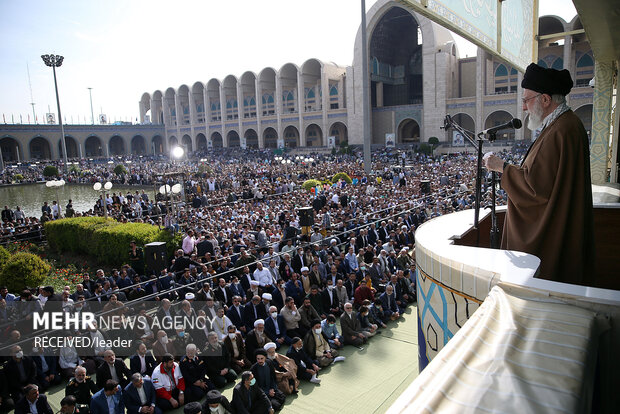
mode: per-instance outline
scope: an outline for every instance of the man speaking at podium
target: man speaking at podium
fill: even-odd
[[[484,156],[485,166],[488,170],[502,173],[501,184],[508,196],[508,206],[503,232],[501,248],[534,254],[542,260],[538,277],[550,280],[582,285],[593,279],[594,265],[594,254],[593,217],[588,136],[581,121],[566,104],[565,97],[574,85],[568,70],[547,69],[532,63],[527,68],[521,84],[523,91],[522,106],[529,115],[528,126],[530,130],[541,128],[540,136],[533,142],[520,166],[508,164],[495,155]]]

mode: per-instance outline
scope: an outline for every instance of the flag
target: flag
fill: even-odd
[[[20,113],[20,124],[24,123],[23,122],[22,120],[22,116]]]
[[[6,125],[6,120],[4,112],[3,115],[3,121]]]
[[[11,114],[11,118],[12,122],[10,123],[14,124],[14,116],[15,115]]]
[[[30,117],[28,113],[28,124],[30,124]]]

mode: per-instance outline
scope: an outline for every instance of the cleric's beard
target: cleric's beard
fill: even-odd
[[[531,111],[527,111],[529,112],[528,122],[527,127],[532,131],[537,130],[542,124],[544,119],[543,112],[544,111],[540,102],[538,98],[535,98]]]

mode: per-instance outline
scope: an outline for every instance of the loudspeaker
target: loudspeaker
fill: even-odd
[[[305,207],[303,208],[299,208],[297,212],[297,213],[299,217],[299,225],[302,227],[306,227],[314,225],[314,212],[312,207]]]
[[[155,272],[156,275],[159,275],[162,270],[166,267],[167,259],[166,242],[153,242],[145,245],[144,251],[145,263],[148,268],[149,269]]]
[[[430,194],[431,192],[431,188],[430,181],[428,180],[422,180],[420,183],[420,190],[422,194]]]

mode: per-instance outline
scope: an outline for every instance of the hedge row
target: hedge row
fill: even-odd
[[[336,183],[340,180],[342,180],[348,184],[352,184],[352,180],[348,174],[340,172],[336,174],[330,179],[326,179],[322,181],[315,179],[308,179],[302,184],[302,188],[309,191],[313,188],[320,185],[324,184],[328,184],[330,185]]]
[[[78,217],[45,222],[45,229],[46,237],[50,248],[60,253],[69,252],[96,257],[99,262],[111,265],[117,265],[128,262],[129,243],[134,239],[139,247],[156,241],[166,242],[169,256],[173,254],[174,250],[181,244],[182,236],[179,232],[173,237],[168,231],[149,224],[141,223],[121,223],[114,220],[97,217]]]

